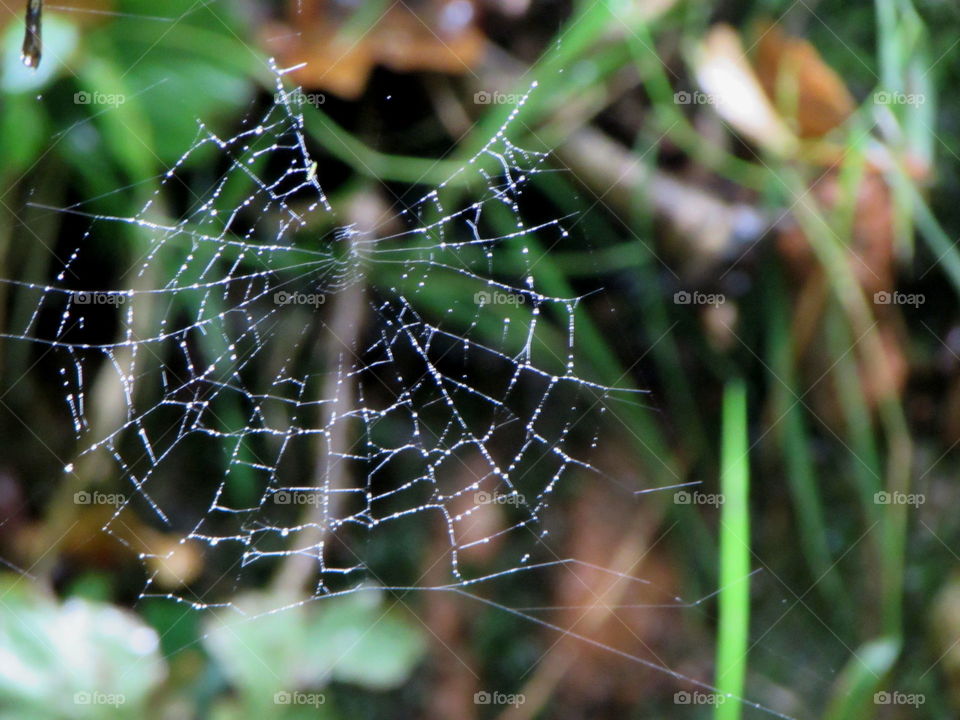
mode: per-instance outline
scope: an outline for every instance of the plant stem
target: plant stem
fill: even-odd
[[[749,575],[750,571],[749,480],[746,391],[742,379],[729,382],[725,390],[723,405],[722,451],[720,488],[723,501],[721,508],[719,615],[715,686],[722,697],[716,700],[715,720],[739,720],[742,706],[736,702],[724,702],[729,696],[742,697],[746,668],[749,621]]]

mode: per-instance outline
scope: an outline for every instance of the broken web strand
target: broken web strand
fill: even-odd
[[[278,70],[278,100],[259,124],[225,140],[201,126],[199,139],[163,177],[153,197],[134,218],[93,216],[93,230],[115,223],[134,225],[150,235],[150,246],[134,277],[149,281],[162,274],[164,258],[172,252],[179,259],[168,281],[154,289],[106,289],[101,294],[120,309],[124,337],[112,343],[73,342],[69,334],[86,326],[85,305],[67,285],[80,250],[74,251],[53,286],[7,281],[41,295],[25,332],[12,337],[47,343],[68,353],[62,373],[70,414],[80,442],[88,438],[87,379],[97,360],[120,384],[127,417],[119,427],[88,444],[79,457],[105,450],[133,490],[103,529],[128,542],[115,528],[134,500],[144,502],[166,526],[175,519],[151,488],[160,468],[177,463],[185,441],[198,437],[227,454],[227,468],[206,509],[180,540],[212,548],[238,544],[237,570],[296,553],[307,553],[318,563],[318,594],[290,605],[363,590],[362,578],[371,574],[358,555],[355,562],[328,565],[325,545],[261,549],[260,540],[290,540],[305,528],[295,522],[279,525],[272,520],[277,493],[318,492],[314,485],[291,484],[280,469],[290,447],[306,436],[329,433],[336,422],[361,422],[364,447],[339,457],[367,467],[362,483],[342,490],[361,499],[360,510],[328,519],[327,535],[349,525],[370,532],[408,516],[443,516],[450,545],[452,584],[392,588],[398,591],[432,590],[457,592],[563,633],[559,627],[470,592],[491,579],[563,565],[566,561],[528,564],[529,554],[506,570],[477,578],[464,577],[459,564],[460,551],[503,534],[537,528],[555,487],[571,468],[595,469],[565,448],[574,418],[550,436],[539,426],[550,401],[564,386],[586,391],[592,399],[614,391],[577,376],[574,364],[574,298],[555,298],[536,291],[532,272],[519,287],[495,274],[497,254],[531,234],[554,230],[567,237],[558,220],[525,228],[516,200],[545,155],[514,147],[505,133],[518,108],[479,153],[447,181],[398,214],[409,228],[393,235],[368,234],[351,240],[364,264],[398,264],[402,283],[373,307],[380,335],[360,358],[345,358],[335,384],[355,383],[357,405],[318,428],[309,424],[319,406],[337,403],[337,397],[313,397],[296,359],[315,326],[304,322],[284,359],[265,383],[255,384],[256,365],[284,318],[270,295],[303,282],[335,294],[357,282],[356,266],[318,244],[305,248],[293,238],[315,212],[332,213],[305,143],[302,116],[294,110]],[[449,330],[417,310],[417,295],[444,272],[492,292],[512,293],[530,302],[520,349],[510,346],[516,318],[504,317],[500,344],[470,337],[486,308],[479,306],[475,322],[464,330]],[[518,496],[517,476],[535,450],[556,464],[545,485],[523,504],[526,517],[490,536],[460,545],[457,528],[478,509],[452,510],[451,502],[485,489]],[[155,200],[196,152],[209,145],[230,156],[230,170],[177,222],[170,224],[151,218]],[[565,372],[544,371],[534,360],[534,345],[544,306],[567,317]],[[480,356],[511,371],[497,397],[473,384],[465,372],[455,377],[443,367],[435,347],[459,348],[464,361]],[[477,164],[488,191],[480,200],[448,213],[439,192]],[[400,368],[399,353],[420,358],[419,374],[397,374],[393,402],[376,406],[369,396],[371,373]],[[463,448],[480,454],[488,473],[461,487],[441,492],[442,478]],[[234,506],[225,498],[233,475],[241,470],[262,478],[260,498],[253,506]],[[154,588],[159,571],[151,571],[141,597],[164,597],[200,609],[237,607],[184,590],[183,595]],[[420,457],[424,472],[385,489],[381,478],[394,458],[409,452]],[[491,202],[513,214],[517,230],[495,238],[482,235],[482,214]],[[225,431],[213,407],[224,396],[236,396],[247,409],[244,427]],[[541,383],[540,401],[527,415],[518,415],[508,402],[519,387],[531,380]],[[406,442],[389,447],[375,444],[376,425],[388,418],[410,428]],[[506,463],[498,462],[494,448],[502,431],[521,428],[523,438]],[[226,213],[217,204],[238,175],[251,183],[251,192]],[[478,429],[459,408],[465,397],[490,409],[490,420]],[[375,508],[427,487],[430,499],[379,514]],[[263,180],[267,160],[287,153],[294,159],[274,180]],[[40,315],[65,304],[52,337],[42,337]],[[429,433],[420,414],[425,407],[446,409],[446,420]],[[138,315],[160,314],[154,334],[138,334]],[[709,686],[629,654],[632,660],[705,688]],[[326,588],[324,577],[357,578],[342,590]],[[314,195],[303,212],[293,205],[305,192]],[[230,533],[211,519],[239,519]],[[496,176],[482,167],[481,159],[491,159],[500,167]],[[155,416],[172,411],[175,421],[155,426]],[[149,354],[157,366],[152,373],[139,358]],[[247,443],[262,438],[266,441],[252,454]],[[170,559],[141,551],[143,561]],[[158,400],[143,391],[152,380]],[[474,260],[477,249],[487,262],[481,268]],[[422,222],[427,207],[438,219]],[[123,443],[133,437],[135,450]]]

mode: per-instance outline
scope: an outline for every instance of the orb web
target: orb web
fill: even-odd
[[[493,502],[509,508],[510,522],[495,532],[536,534],[552,493],[572,466],[590,467],[568,448],[568,435],[588,411],[597,411],[607,389],[576,374],[573,351],[576,298],[553,297],[536,287],[530,242],[546,248],[567,235],[557,219],[526,227],[517,203],[524,187],[541,168],[544,154],[520,149],[507,138],[511,117],[483,148],[446,181],[369,228],[339,220],[318,179],[318,165],[309,152],[296,89],[285,88],[279,71],[276,100],[261,119],[222,139],[201,124],[197,140],[159,180],[140,211],[130,218],[91,214],[90,228],[51,284],[12,283],[37,296],[29,322],[17,336],[52,346],[60,356],[63,391],[80,450],[67,469],[67,483],[97,473],[122,477],[128,493],[104,528],[117,534],[127,512],[150,513],[163,528],[181,531],[181,542],[235,558],[223,562],[239,576],[254,565],[275,566],[293,554],[311,559],[318,595],[364,580],[363,535],[416,516],[442,523],[449,541],[450,580],[467,581],[458,559],[464,549],[493,537],[462,538],[479,505]],[[108,236],[135,237],[129,267],[115,287],[90,288],[81,273],[88,247]],[[180,212],[165,199],[185,187],[184,170],[200,152],[219,158],[225,168],[202,196],[190,196]],[[109,419],[91,409],[105,391],[121,406]],[[485,215],[494,204],[503,215],[497,235]],[[209,596],[181,597],[199,606],[218,601],[212,585]],[[455,191],[469,178],[481,182],[482,193]],[[151,576],[143,594],[155,591]]]
[[[139,213],[126,217],[89,213],[81,205],[55,210],[89,219],[89,230],[49,283],[4,279],[33,308],[25,324],[4,336],[44,346],[59,358],[59,377],[78,449],[63,478],[81,488],[103,482],[122,491],[103,529],[138,552],[148,573],[141,597],[164,597],[198,608],[232,608],[231,594],[284,576],[305,587],[296,604],[370,587],[452,591],[593,644],[598,642],[473,593],[481,585],[508,575],[580,562],[551,553],[543,521],[558,487],[575,469],[596,473],[587,459],[608,397],[618,392],[583,375],[575,362],[577,297],[556,296],[539,285],[535,266],[549,247],[570,241],[561,219],[528,224],[518,202],[533,176],[544,171],[546,154],[519,148],[508,136],[523,100],[486,144],[438,186],[371,223],[347,218],[321,187],[322,167],[309,150],[299,90],[287,88],[278,69],[275,103],[232,137],[222,138],[201,123],[195,142],[169,170],[157,178]],[[428,526],[444,537],[445,580],[395,576],[370,550],[381,533],[415,549]],[[101,242],[126,242],[124,270],[110,287],[90,287],[87,260]],[[169,578],[181,545],[201,555],[204,567],[225,571],[178,585]],[[460,561],[465,551],[497,542],[496,567],[477,570]],[[218,170],[207,191],[194,196],[187,181],[199,160]],[[135,534],[143,516],[176,543],[157,546]],[[665,666],[603,647],[698,687],[713,688]],[[505,520],[478,535],[475,521],[492,503]],[[677,608],[698,606],[671,598]]]

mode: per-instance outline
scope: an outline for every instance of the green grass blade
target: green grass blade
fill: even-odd
[[[818,482],[818,477],[812,451],[813,443],[805,423],[803,391],[798,385],[794,342],[790,332],[790,319],[782,274],[778,273],[769,278],[765,295],[769,307],[768,324],[769,341],[768,362],[774,377],[770,390],[776,441],[781,450],[798,526],[800,546],[818,590],[847,626],[855,615],[848,592],[835,565],[828,543],[828,525],[825,512],[826,508]]]
[[[900,642],[893,638],[879,638],[861,646],[840,673],[824,716],[825,720],[858,720],[875,716],[877,709],[877,694],[894,664],[900,652]]]
[[[742,379],[728,383],[724,393],[723,412],[721,476],[721,492],[724,499],[721,509],[719,614],[715,687],[724,696],[742,697],[745,677],[749,623],[750,524],[749,519],[749,471],[746,391]],[[740,720],[742,707],[738,702],[717,702],[715,714],[716,720]]]

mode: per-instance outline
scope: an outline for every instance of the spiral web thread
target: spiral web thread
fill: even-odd
[[[394,585],[394,589],[452,591],[605,649],[694,686],[713,690],[700,681],[476,594],[480,585],[517,573],[575,564],[550,552],[541,522],[558,484],[575,469],[598,472],[572,449],[587,417],[602,413],[613,390],[579,376],[574,363],[576,298],[555,297],[538,290],[533,271],[538,251],[569,239],[559,219],[527,227],[517,204],[524,187],[541,168],[546,154],[520,149],[506,135],[525,98],[485,146],[446,181],[396,212],[377,232],[338,223],[306,144],[301,90],[287,88],[278,69],[276,101],[261,119],[224,140],[201,124],[196,141],[156,183],[151,196],[134,217],[97,216],[76,206],[57,210],[91,218],[90,229],[51,283],[2,280],[33,305],[25,327],[4,337],[48,346],[63,359],[59,373],[80,452],[65,468],[68,483],[96,469],[127,483],[104,530],[131,545],[125,513],[152,514],[158,526],[220,560],[229,573],[217,582],[178,588],[160,587],[158,563],[170,560],[176,549],[158,553],[135,543],[149,574],[141,597],[165,597],[198,608],[228,608],[245,572],[264,566],[268,574],[294,556],[309,559],[316,583],[310,596],[293,604],[363,589],[372,581],[389,588],[361,558],[369,535],[406,522],[439,523],[448,542],[449,583]],[[369,315],[364,346],[343,347],[334,367],[317,370],[318,336],[328,341],[336,297],[370,280],[371,291],[360,295]],[[100,238],[119,235],[143,239],[116,288],[90,289],[81,278],[83,253]],[[198,152],[224,160],[228,169],[173,223],[162,203]],[[530,547],[486,574],[470,576],[459,561],[465,551],[509,536]],[[489,534],[462,541],[481,506],[496,503],[508,519]],[[449,209],[443,199],[449,189],[472,173],[485,189],[478,198]],[[484,217],[495,206],[511,220],[513,230],[495,235]],[[93,408],[106,394],[123,405],[113,425]],[[437,285],[451,296],[443,313],[427,297]],[[331,473],[313,470],[343,463],[345,483],[330,482]],[[669,605],[690,608],[705,602],[670,598]],[[222,475],[208,494],[203,486],[212,471]],[[90,340],[105,327],[117,327],[111,338]],[[253,500],[238,503],[241,483]],[[744,704],[781,716],[744,699]]]

